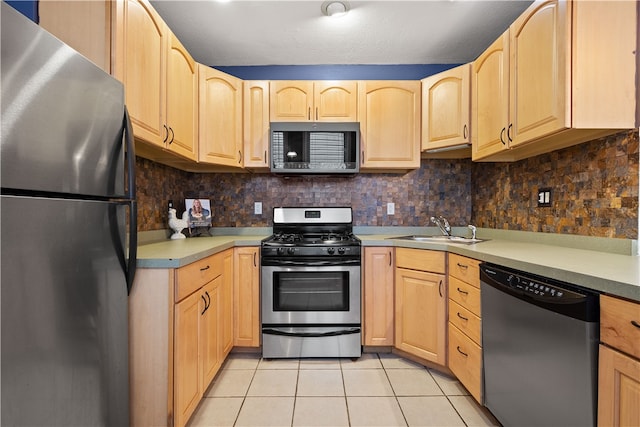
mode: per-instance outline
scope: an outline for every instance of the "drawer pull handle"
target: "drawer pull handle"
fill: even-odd
[[[208,264],[207,266],[200,269],[200,271],[205,271],[209,269],[210,267]]]
[[[632,320],[630,323],[637,328],[640,328],[640,323],[636,322],[638,321]]]
[[[390,249],[389,254],[389,265],[391,268],[392,264],[392,253]]]
[[[468,268],[468,265],[464,265],[464,264],[457,263],[457,265],[459,268],[466,269]]]
[[[205,315],[203,314],[207,311],[208,307],[207,301],[204,295],[201,295],[201,297],[204,303],[204,307],[202,313],[201,311],[201,315]]]
[[[458,287],[457,290],[459,292],[466,295],[470,292],[468,292],[463,290]]]
[[[457,311],[457,316],[461,319],[466,321],[470,320],[469,319],[463,316],[458,312]]]
[[[460,348],[461,347],[457,346],[457,350],[458,352],[466,357],[468,357],[468,354],[463,352]]]

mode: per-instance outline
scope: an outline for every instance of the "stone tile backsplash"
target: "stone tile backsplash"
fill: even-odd
[[[638,130],[621,133],[513,163],[477,163],[473,165],[472,179],[473,207],[472,219],[479,227],[592,236],[638,239],[639,162]],[[537,194],[538,188],[552,188],[552,207],[537,207]]]
[[[211,201],[214,226],[235,227],[272,226],[272,208],[279,206],[353,206],[355,226],[425,226],[432,215],[445,215],[455,227],[472,223],[480,227],[627,238],[637,239],[638,185],[638,131],[630,131],[515,163],[474,163],[469,160],[422,160],[420,169],[403,174],[379,174],[363,173],[352,177],[320,176],[305,176],[286,178],[269,174],[199,174],[180,171],[142,158],[137,158],[137,182],[139,206],[139,231],[167,229],[167,202],[172,199],[179,213],[184,211],[184,198],[203,198]],[[539,187],[552,187],[554,204],[551,208],[537,208],[534,191]],[[263,202],[263,215],[253,215],[254,202]],[[387,202],[395,202],[395,215],[387,215]]]

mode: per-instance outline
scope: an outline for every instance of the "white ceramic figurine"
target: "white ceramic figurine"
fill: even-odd
[[[181,232],[183,229],[188,228],[188,223],[187,219],[189,214],[186,211],[183,215],[183,219],[178,219],[176,215],[176,210],[172,208],[169,211],[169,224],[170,228],[175,232],[171,235],[171,239],[183,239],[187,237],[183,234]]]

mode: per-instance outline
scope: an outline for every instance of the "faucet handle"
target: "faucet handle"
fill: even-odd
[[[468,227],[472,232],[472,239],[476,239],[476,233],[477,227],[473,225],[469,224]]]

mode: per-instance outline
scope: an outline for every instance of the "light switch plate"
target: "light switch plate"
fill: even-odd
[[[254,205],[254,214],[257,215],[261,215],[262,213],[262,202],[255,202]]]
[[[538,188],[537,199],[538,207],[551,207],[552,205],[552,189],[550,188],[540,188],[539,190]]]
[[[390,215],[394,215],[395,213],[395,204],[393,203],[387,203],[387,214]]]

